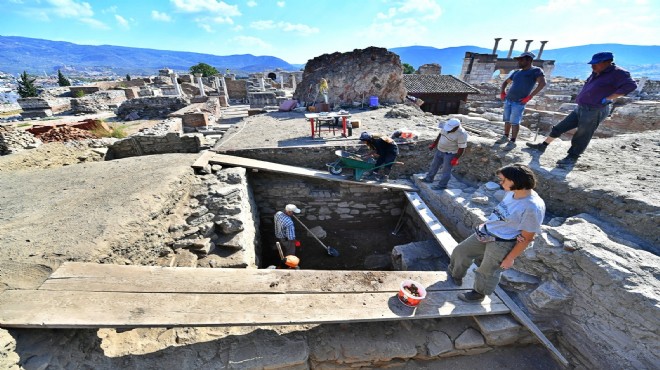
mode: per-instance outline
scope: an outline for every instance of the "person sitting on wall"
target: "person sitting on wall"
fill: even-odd
[[[541,232],[541,226],[545,213],[545,204],[542,198],[533,190],[536,186],[537,181],[534,173],[528,166],[521,164],[515,164],[500,168],[497,172],[501,187],[507,192],[504,198],[493,211],[486,222],[476,227],[474,233],[458,245],[451,254],[450,263],[447,270],[448,277],[457,285],[462,285],[462,280],[474,260],[478,265],[475,274],[474,288],[468,292],[459,294],[457,298],[469,302],[479,302],[494,292],[500,280],[502,272],[512,267],[516,258],[526,249],[533,240],[536,234]]]
[[[393,165],[399,153],[398,147],[394,140],[388,136],[377,134],[372,134],[368,132],[362,132],[359,139],[365,143],[372,152],[369,156],[378,156],[372,174],[378,182],[387,182]],[[379,175],[379,170],[383,167],[383,176]],[[385,164],[387,166],[379,167]]]

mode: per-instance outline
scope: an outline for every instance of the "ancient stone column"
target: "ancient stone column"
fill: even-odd
[[[202,79],[202,74],[200,73],[195,73],[194,76],[198,78],[198,85],[200,92],[200,96],[206,96],[205,93],[203,84]]]
[[[537,59],[540,60],[541,58],[542,53],[544,49],[545,45],[548,41],[541,41],[541,45]]]
[[[529,51],[530,44],[534,41],[532,40],[525,40],[526,42],[526,46],[524,51],[527,52]]]
[[[182,95],[181,88],[178,82],[178,76],[176,73],[172,73],[171,75],[171,79],[173,84],[175,88],[176,94],[177,96],[181,96]]]
[[[499,42],[502,39],[500,38],[495,38],[495,43],[493,49],[492,54],[497,54],[497,49]]]
[[[259,78],[259,85],[260,91],[265,91],[265,83],[264,78],[265,77],[261,76]]]
[[[295,74],[291,74],[290,76],[291,80],[291,83],[293,91],[295,91],[297,87],[297,83]]]
[[[516,39],[511,39],[511,44],[507,57],[507,59],[511,58],[511,57],[515,42],[518,40]]]

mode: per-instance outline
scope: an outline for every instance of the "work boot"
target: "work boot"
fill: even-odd
[[[574,166],[578,158],[569,155],[564,158],[556,162],[557,166],[561,167],[565,167]]]
[[[431,183],[434,181],[429,179],[428,178],[424,177],[421,181],[425,183]]]
[[[526,143],[526,145],[527,147],[540,152],[542,153],[546,150],[547,146],[542,143],[536,143],[538,144],[530,143]]]
[[[445,185],[436,185],[431,187],[433,188],[431,189],[436,190],[443,190],[447,189],[447,186]]]
[[[516,143],[512,141],[509,141],[503,148],[502,146],[502,150],[507,151],[509,151],[515,148],[516,147]]]
[[[460,293],[458,294],[458,298],[466,302],[482,302],[485,297],[485,295],[478,292],[474,290],[472,290],[466,293]]]
[[[509,141],[508,137],[506,136],[502,136],[501,138],[496,141],[495,140],[495,144],[503,144]]]
[[[457,278],[452,275],[449,267],[447,267],[446,274],[447,272],[448,281],[450,281],[454,283],[454,284],[458,286],[462,286],[463,280],[462,282],[462,278]]]

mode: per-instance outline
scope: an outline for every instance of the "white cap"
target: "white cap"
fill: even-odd
[[[456,118],[452,118],[445,122],[444,126],[444,130],[448,132],[452,130],[454,128],[460,125],[461,122],[457,119]]]
[[[302,211],[296,207],[296,206],[292,204],[288,204],[287,206],[286,204],[285,210],[286,212],[290,212],[299,213]]]

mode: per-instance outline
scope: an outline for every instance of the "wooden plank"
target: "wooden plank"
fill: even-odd
[[[208,165],[210,159],[216,154],[214,151],[208,150],[203,152],[201,156],[196,159],[192,166],[195,169],[200,169]]]
[[[399,183],[393,181],[382,183],[375,181],[355,181],[352,175],[339,176],[330,174],[326,171],[321,171],[299,167],[240,157],[221,154],[217,154],[211,158],[209,162],[255,169],[284,174],[292,174],[301,176],[340,182],[346,182],[363,185],[376,186],[383,188],[402,190],[412,192],[419,191],[416,187],[412,186],[410,182],[406,180],[405,183],[401,183],[405,180],[393,180]]]
[[[94,292],[30,290],[9,290],[0,294],[0,327],[43,328],[97,328],[102,327],[123,328],[148,327],[268,325],[337,323],[435,318],[453,316],[467,316],[508,313],[509,309],[495,296],[479,304],[463,302],[457,299],[455,291],[437,291],[429,292],[426,299],[416,308],[404,307],[393,292],[309,294],[209,294]]]
[[[445,227],[440,223],[436,217],[426,205],[417,193],[409,192],[404,192],[405,195],[416,212],[425,223],[435,238],[449,257],[458,243],[454,239]]]
[[[451,256],[451,253],[458,244],[427,207],[417,193],[412,193],[406,192],[404,193],[417,212],[425,222],[427,226],[448,256]],[[517,305],[508,295],[507,293],[498,286],[495,291],[495,295],[506,304],[515,318],[532,332],[551,353],[551,354],[565,366],[569,364],[566,359],[534,323]],[[467,286],[465,281],[462,286]],[[475,267],[473,263],[472,267]]]
[[[446,281],[446,272],[412,271],[348,271],[241,269],[207,269],[178,267],[136,266],[67,262],[61,266],[41,285],[40,290],[117,292],[199,293],[238,293],[244,294],[265,293],[303,293],[307,292],[326,293],[385,292],[398,292],[401,281],[409,279],[419,282],[429,291],[461,289]]]
[[[495,291],[495,293],[500,300],[510,309],[512,315],[522,324],[529,329],[550,352],[557,360],[565,366],[569,365],[568,361],[554,345],[535,324],[518,306],[508,295],[507,293],[498,286]]]

